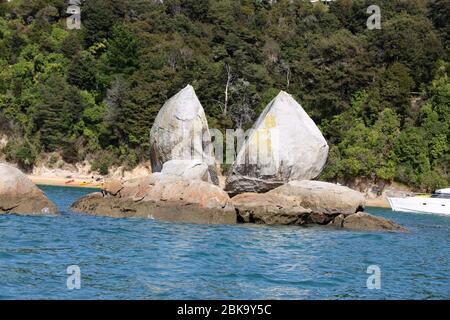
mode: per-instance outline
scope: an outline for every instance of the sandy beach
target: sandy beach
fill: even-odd
[[[28,175],[29,178],[37,185],[57,186],[64,187],[73,187],[96,188],[101,188],[102,184],[102,181],[96,181],[92,179],[81,179],[77,178],[75,179],[71,179],[56,177],[48,177],[33,175]]]
[[[385,198],[384,198],[366,199],[366,206],[369,207],[389,208],[390,208],[390,205],[387,199]]]

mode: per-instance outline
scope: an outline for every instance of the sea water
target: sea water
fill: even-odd
[[[450,243],[450,218],[443,216],[396,213],[386,209],[368,208],[371,213],[391,219],[409,229],[409,233],[387,233],[357,232],[314,227],[242,225],[200,225],[164,222],[142,218],[118,219],[92,216],[71,212],[69,207],[74,201],[92,190],[77,188],[41,187],[61,210],[61,216],[31,217],[0,214],[0,299],[450,299],[449,265]]]

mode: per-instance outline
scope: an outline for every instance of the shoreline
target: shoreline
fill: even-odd
[[[366,199],[365,206],[368,207],[388,208],[390,209],[391,207],[387,199],[385,198]]]
[[[70,187],[85,188],[101,188],[103,184],[103,181],[95,181],[92,179],[88,179],[76,178],[72,179],[53,177],[47,177],[32,175],[26,175],[34,184],[44,186]]]

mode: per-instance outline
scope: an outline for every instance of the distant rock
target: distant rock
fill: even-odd
[[[348,229],[354,230],[369,231],[393,231],[404,232],[408,231],[408,230],[394,222],[389,220],[382,217],[374,216],[367,213],[362,212],[358,212],[347,216],[343,215],[338,216],[330,225],[333,226]]]
[[[55,214],[58,212],[56,207],[45,195],[39,188],[35,186],[29,178],[19,170],[8,165],[0,164],[0,214],[6,214],[10,213],[19,214],[40,215],[47,214]]]
[[[210,134],[204,110],[192,86],[188,85],[165,103],[159,112],[156,118],[150,133],[151,158],[152,172],[161,172],[165,163],[171,160],[193,160],[207,164],[210,172],[210,176],[214,184],[218,184],[218,180]]]
[[[308,180],[304,180],[300,181],[291,181],[286,184],[271,191],[267,194],[276,194],[295,199],[299,201],[300,205],[313,211],[318,212],[332,214],[351,214],[363,210],[365,203],[365,198],[363,194],[347,187],[325,182]]]
[[[273,99],[260,116],[253,128],[254,130],[239,152],[235,162],[232,166],[226,182],[226,190],[233,195],[245,192],[265,192],[277,187],[289,181],[296,180],[308,180],[317,177],[321,172],[326,162],[329,148],[327,142],[314,122],[297,102],[288,93],[281,91],[277,97]]]
[[[94,215],[116,217],[143,217],[161,220],[181,222],[212,224],[236,224],[236,213],[230,201],[229,195],[217,186],[200,180],[186,180],[178,176],[156,173],[150,176],[137,179],[123,183],[123,187],[116,196],[103,192],[92,193],[76,201],[72,206],[73,211],[88,213]]]

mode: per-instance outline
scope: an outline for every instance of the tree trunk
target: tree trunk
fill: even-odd
[[[225,68],[227,73],[227,80],[225,90],[225,98],[223,112],[224,116],[228,115],[227,114],[228,109],[229,93],[229,87],[231,83],[232,77],[231,70],[231,66],[230,68],[229,64],[225,64]]]

